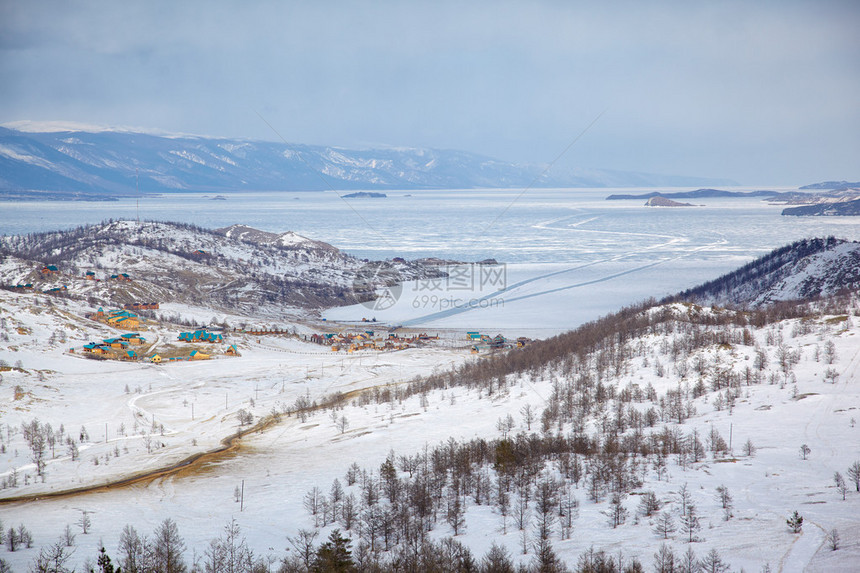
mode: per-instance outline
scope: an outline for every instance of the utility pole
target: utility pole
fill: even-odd
[[[244,478],[241,483],[240,504],[240,512],[244,511],[243,510],[244,500]]]

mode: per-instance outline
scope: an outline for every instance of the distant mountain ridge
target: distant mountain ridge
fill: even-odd
[[[661,197],[670,199],[689,198],[712,198],[735,197],[776,197],[785,194],[777,191],[759,190],[747,192],[741,191],[730,191],[706,188],[690,191],[668,192],[652,192],[640,194],[613,194],[606,197],[606,200],[628,200],[651,199],[655,197]]]
[[[778,301],[805,300],[832,295],[842,291],[860,289],[860,243],[830,237],[826,238],[805,239],[777,249],[732,272],[699,286],[680,293],[670,300],[684,300],[706,305],[752,307],[765,306]]]
[[[857,188],[860,187],[860,182],[850,182],[842,180],[844,181],[827,181],[803,186],[798,189],[805,190],[825,190],[832,189],[836,190],[841,189]]]
[[[128,131],[21,131],[0,127],[0,198],[101,199],[136,195],[140,193],[255,191],[276,191],[422,189],[553,187],[660,186],[733,185],[731,181],[702,178],[589,169],[554,169],[547,171],[544,165],[514,164],[463,151],[404,148],[355,149],[195,136],[168,136]]]

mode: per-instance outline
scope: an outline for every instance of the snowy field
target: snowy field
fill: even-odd
[[[305,396],[315,400],[328,394],[391,384],[477,358],[450,339],[433,348],[387,353],[334,354],[322,347],[275,337],[237,339],[242,357],[164,365],[102,363],[63,354],[63,350],[93,336],[86,321],[74,321],[63,311],[21,305],[14,295],[1,293],[7,339],[0,348],[0,357],[12,366],[20,359],[24,371],[3,371],[4,477],[16,470],[19,487],[1,490],[0,497],[16,497],[95,485],[173,463],[192,454],[216,447],[221,439],[239,430],[236,412],[242,407],[259,417]],[[313,529],[313,519],[303,508],[303,496],[316,485],[326,492],[333,479],[341,479],[353,461],[374,472],[390,451],[409,456],[452,438],[458,441],[499,435],[498,421],[509,414],[517,421],[514,431],[526,431],[521,409],[528,403],[539,413],[552,390],[552,376],[535,380],[527,376],[511,380],[507,391],[490,396],[458,387],[430,393],[425,404],[418,395],[400,402],[360,405],[353,397],[333,417],[327,410],[314,413],[305,421],[287,415],[265,431],[247,436],[238,447],[191,469],[113,489],[0,505],[3,526],[26,524],[37,545],[56,541],[67,523],[77,532],[75,560],[94,559],[99,542],[112,552],[123,524],[130,523],[143,533],[151,532],[164,517],[173,517],[189,547],[199,555],[230,519],[235,517],[255,554],[281,556],[298,529]],[[856,316],[847,320],[823,321],[806,334],[795,334],[797,320],[756,332],[757,342],[764,347],[768,332],[784,337],[786,347],[801,351],[794,373],[796,384],[750,385],[732,412],[715,409],[713,392],[695,400],[696,415],[681,426],[686,433],[697,427],[703,436],[714,426],[727,440],[731,431],[734,456],[679,466],[670,460],[663,479],[647,470],[641,491],[652,490],[665,501],[686,482],[704,518],[699,542],[691,545],[700,556],[713,546],[738,570],[757,571],[767,562],[776,571],[855,571],[860,555],[860,495],[852,490],[843,502],[831,478],[860,457],[860,348]],[[646,518],[611,529],[605,522],[606,502],[592,504],[583,488],[574,492],[581,504],[571,539],[552,541],[556,552],[571,565],[589,546],[641,559],[648,567],[659,544]],[[518,559],[528,562],[533,555],[520,555],[520,532],[509,523],[503,534],[500,514],[490,505],[470,505],[466,513],[466,527],[458,537],[480,557],[496,542],[504,545]],[[83,425],[89,437],[81,443],[79,460],[72,461],[62,444],[48,459],[44,483],[36,477],[19,429],[34,418],[77,436]],[[656,376],[653,362],[670,363],[659,337],[642,342],[649,348],[650,366],[635,359],[633,370],[609,382],[620,387],[630,382],[664,392],[678,383],[675,375]],[[750,363],[753,347],[705,350],[705,360],[740,368]],[[827,340],[834,340],[838,384],[823,381],[824,364],[812,355]],[[723,522],[713,490],[724,483],[735,496],[734,518]],[[36,549],[0,553],[18,571],[26,570]],[[789,534],[784,520],[795,509],[806,519],[802,535]],[[838,552],[828,550],[824,534],[836,528],[843,542]],[[75,525],[85,510],[93,525],[86,536]],[[69,333],[64,345],[46,343],[62,327]],[[744,456],[740,447],[748,438],[756,444],[756,456]],[[687,548],[679,533],[668,543],[680,553]],[[438,538],[452,533],[447,524],[439,523],[432,534]],[[244,483],[244,508],[234,501],[234,490]],[[809,459],[802,460],[797,451],[802,443],[810,447]],[[770,345],[772,371],[777,372],[777,347]],[[632,495],[627,504],[633,516],[636,501]]]

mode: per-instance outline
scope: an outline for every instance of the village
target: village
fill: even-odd
[[[138,332],[124,332],[120,335],[85,344],[78,350],[89,357],[128,361],[145,361],[157,364],[179,361],[207,360],[222,357],[236,357],[240,355],[236,343],[225,345],[224,337],[231,335],[222,327],[214,326],[179,333],[172,345],[162,341],[150,342]],[[299,335],[292,331],[263,328],[244,328],[233,332],[234,336],[255,337],[258,343],[262,343],[262,337],[272,336],[296,338],[305,342],[330,348],[331,352],[342,352],[350,354],[366,351],[378,353],[401,351],[413,348],[422,348],[440,343],[440,334],[398,332],[394,330],[379,331],[346,328],[338,332],[315,333],[308,335]],[[101,308],[87,315],[88,318],[121,330],[144,330],[153,322],[134,313],[129,308],[147,309],[158,308],[158,303],[130,303],[122,309],[105,310]],[[523,348],[531,341],[523,336],[512,341],[500,334],[493,336],[470,330],[466,335],[466,344],[472,354],[519,348]],[[74,348],[70,348],[69,353],[74,354],[79,351]]]
[[[58,286],[45,287],[38,289],[30,282],[5,285],[3,288],[13,291],[20,292],[40,292],[44,294],[60,294],[68,291],[68,284],[62,284]],[[61,272],[57,265],[45,265],[39,271],[40,277],[45,278],[61,278]],[[133,280],[128,273],[118,273],[109,275],[106,280],[111,281],[130,282]],[[77,277],[87,281],[101,282],[102,279],[98,279],[94,271],[86,271],[83,277]]]
[[[116,335],[89,342],[81,346],[68,348],[67,353],[92,359],[167,364],[176,362],[208,360],[240,356],[238,344],[243,340],[255,340],[259,345],[264,337],[289,337],[347,354],[370,352],[377,353],[394,352],[440,344],[440,335],[409,331],[394,326],[376,325],[375,329],[368,329],[369,324],[337,324],[323,320],[326,326],[335,327],[327,331],[318,331],[319,323],[310,325],[311,333],[299,334],[294,330],[286,331],[271,327],[245,327],[233,330],[225,326],[211,325],[180,332],[175,337],[162,334],[164,325],[159,325],[152,312],[160,309],[159,302],[135,302],[122,303],[120,307],[107,310],[103,307],[85,314],[86,318],[103,324],[118,331]],[[55,286],[58,281],[80,280],[97,283],[107,282],[132,283],[132,278],[127,272],[108,272],[100,279],[93,270],[86,270],[82,276],[72,277],[65,274],[55,265],[45,265],[32,274],[43,280],[43,284],[34,286],[31,282],[4,286],[8,290],[17,292],[65,295],[69,287],[65,284]],[[494,336],[476,331],[468,331],[462,344],[453,342],[450,336],[446,336],[446,345],[459,346],[475,355],[525,347],[531,341],[524,337],[512,339],[499,334]],[[228,343],[224,338],[232,335],[236,340]],[[362,319],[362,323],[375,323],[375,320]],[[194,255],[203,255],[202,251]]]
[[[389,351],[400,350],[426,345],[432,341],[439,341],[439,335],[429,335],[425,333],[409,334],[399,334],[395,331],[379,334],[373,330],[364,330],[366,331],[354,332],[344,331],[337,333],[312,334],[309,338],[309,342],[330,347],[333,352],[338,352],[342,350],[348,353],[364,350]]]
[[[236,344],[230,344],[221,351],[224,342],[222,334],[202,329],[192,331],[180,332],[175,341],[193,345],[210,345],[218,350],[205,350],[197,346],[161,344],[161,340],[150,342],[138,332],[125,332],[116,337],[106,338],[98,342],[89,342],[80,348],[81,353],[91,358],[110,359],[128,361],[145,361],[155,364],[166,362],[192,360],[206,360],[220,356],[238,357],[239,353]],[[146,309],[151,310],[159,308],[159,303],[128,303],[121,309],[105,310],[101,307],[96,311],[87,315],[87,318],[121,330],[132,330],[147,329],[147,325],[153,322],[136,314],[129,309]],[[78,352],[75,348],[71,348],[67,351],[73,355]],[[163,349],[155,352],[160,345]]]

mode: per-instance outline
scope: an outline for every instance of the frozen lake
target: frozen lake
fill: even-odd
[[[695,208],[648,208],[643,200],[605,201],[614,192],[637,193],[656,189],[538,189],[534,190],[467,190],[389,191],[383,199],[345,199],[333,192],[227,194],[224,201],[196,193],[109,202],[0,202],[0,233],[15,234],[59,229],[114,218],[183,221],[211,229],[240,223],[271,232],[294,231],[332,244],[358,257],[369,259],[435,257],[468,262],[492,258],[506,265],[504,287],[450,290],[448,284],[429,292],[423,285],[406,284],[393,307],[370,309],[362,307],[329,310],[328,317],[352,321],[371,315],[382,321],[437,327],[531,330],[535,336],[563,330],[627,304],[652,296],[658,298],[716,277],[776,247],[801,238],[828,235],[860,240],[860,221],[846,217],[782,217],[780,205],[769,205],[757,199],[697,199]]]

